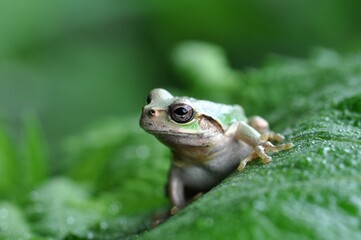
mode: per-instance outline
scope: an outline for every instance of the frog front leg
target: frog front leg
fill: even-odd
[[[272,159],[268,154],[269,151],[276,152],[291,148],[292,144],[288,143],[282,144],[275,146],[269,141],[269,134],[267,133],[262,134],[255,129],[251,127],[251,126],[244,122],[239,122],[237,125],[237,129],[235,135],[236,140],[240,140],[246,143],[251,146],[253,150],[250,155],[241,161],[238,167],[239,171],[244,169],[244,168],[248,162],[259,157],[261,158],[263,163],[269,163]]]
[[[184,185],[183,181],[181,177],[181,173],[179,167],[172,165],[168,177],[168,184],[167,189],[168,195],[173,205],[171,212],[172,215],[176,213],[177,211],[181,209],[186,205],[186,201],[184,189]]]

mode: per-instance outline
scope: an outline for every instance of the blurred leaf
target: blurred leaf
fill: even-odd
[[[72,234],[67,236],[64,240],[87,240],[89,239],[106,240],[133,239],[137,237],[140,233],[150,228],[150,220],[151,216],[148,214],[144,214],[146,215],[131,216],[116,218],[104,221],[101,222],[90,229],[86,235],[76,235]]]
[[[169,150],[157,142],[155,138],[145,133],[138,125],[138,118],[113,119],[96,124],[81,134],[75,135],[66,141],[65,147],[67,151],[68,173],[73,179],[94,183],[98,192],[103,193],[102,199],[114,207],[110,209],[111,214],[133,214],[153,210],[166,202],[164,195],[164,187],[169,164]],[[143,198],[143,202],[138,200]]]
[[[248,114],[261,114],[273,123],[280,125],[288,126],[299,120],[311,112],[316,114],[319,109],[328,105],[342,97],[340,89],[345,89],[345,95],[355,94],[358,90],[359,80],[361,69],[360,63],[361,59],[361,54],[352,54],[345,56],[340,55],[331,50],[325,49],[315,49],[309,61],[305,61],[286,58],[281,58],[277,61],[270,63],[261,70],[263,71],[251,70],[247,71],[242,79],[244,83],[244,88],[240,90],[240,94],[236,102],[240,102],[245,107]],[[320,89],[324,89],[325,94],[319,94]]]
[[[22,160],[23,172],[22,171],[23,177],[24,185],[29,189],[37,185],[45,180],[49,175],[49,162],[48,153],[43,135],[42,135],[38,120],[31,118],[26,121],[25,128],[26,126],[26,131],[23,161]]]
[[[31,239],[34,240],[36,239],[31,231],[31,227],[26,221],[21,210],[16,206],[10,203],[4,202],[0,202],[0,239],[22,239],[27,240]]]
[[[223,92],[224,91],[231,92],[237,85],[237,73],[233,70],[229,68],[229,64],[223,49],[215,45],[203,42],[189,41],[179,45],[175,50],[173,56],[173,60],[178,71],[179,72],[184,75],[184,79],[188,81],[187,85],[200,90],[207,90]]]
[[[138,126],[133,124],[139,120],[136,119],[135,118],[120,120],[116,119],[106,120],[100,123],[90,127],[82,133],[71,137],[66,140],[64,146],[67,153],[67,168],[69,172],[69,175],[79,180],[90,180],[94,182],[102,176],[109,161],[118,153],[119,149],[125,141],[135,133]]]
[[[90,227],[101,220],[105,215],[104,206],[92,200],[88,189],[83,185],[77,184],[65,178],[57,178],[51,180],[41,187],[31,193],[31,202],[28,209],[32,222],[33,227],[40,235],[57,239],[61,239],[70,233],[79,234],[86,234]]]
[[[4,196],[8,198],[12,196],[16,190],[12,187],[19,184],[18,171],[19,170],[18,165],[18,160],[16,151],[14,143],[10,138],[10,137],[3,127],[3,123],[0,121],[0,196]]]

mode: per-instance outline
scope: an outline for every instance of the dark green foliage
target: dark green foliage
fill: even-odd
[[[18,168],[18,161],[16,151],[13,143],[3,126],[1,123],[0,128],[0,193],[2,197],[6,196],[11,198],[14,194],[13,187],[15,183],[19,183],[17,172]]]
[[[49,161],[46,143],[44,141],[42,133],[39,124],[37,120],[32,118],[28,120],[25,124],[25,134],[26,132],[24,147],[24,153],[21,157],[20,163],[20,167],[19,172],[23,175],[22,179],[24,186],[28,189],[32,189],[39,184],[46,180],[49,174]]]
[[[47,154],[47,148],[38,123],[35,119],[31,118],[24,123],[25,127],[24,142],[19,147],[15,144],[15,140],[11,138],[9,134],[3,129],[3,124],[0,124],[0,180],[0,196],[4,199],[11,200],[20,199],[32,189],[47,178],[49,174],[49,160]]]

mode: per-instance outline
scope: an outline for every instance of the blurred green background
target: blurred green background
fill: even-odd
[[[189,0],[177,1],[156,0],[140,1],[112,1],[108,0],[76,1],[17,0],[0,2],[0,114],[16,133],[24,116],[35,113],[40,119],[51,145],[56,143],[65,136],[77,131],[87,125],[110,116],[121,116],[139,113],[140,109],[149,90],[155,86],[170,87],[175,86],[187,88],[186,84],[175,74],[169,61],[173,48],[180,42],[186,40],[200,40],[218,44],[224,48],[234,67],[241,68],[261,65],[267,55],[274,53],[297,57],[307,56],[311,47],[320,46],[341,51],[352,51],[360,47],[361,37],[361,28],[360,1],[331,1],[327,0],[313,1],[309,0],[299,1],[256,0],[194,1]]]
[[[172,93],[242,104],[248,113],[264,115],[276,130],[283,131],[305,115],[319,111],[320,104],[353,94],[359,84],[359,57],[341,58],[342,53],[352,53],[361,51],[361,1],[303,0],[286,1],[274,0],[173,1],[159,0],[129,1],[123,0],[63,1],[30,0],[0,1],[0,237],[9,236],[37,239],[50,236],[60,240],[74,234],[90,240],[94,232],[113,234],[108,229],[116,229],[118,235],[128,231],[139,233],[150,227],[143,224],[150,219],[148,213],[168,205],[163,188],[166,178],[170,155],[168,150],[139,128],[138,123],[140,111],[151,88],[160,87],[170,89]],[[204,42],[185,45],[179,44],[188,40]],[[327,86],[332,86],[332,98],[328,98]],[[106,220],[116,218],[113,225]],[[359,117],[354,115],[356,127]]]

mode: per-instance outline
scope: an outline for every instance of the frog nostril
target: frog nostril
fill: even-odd
[[[154,116],[156,113],[157,112],[153,109],[150,109],[148,112],[149,117],[150,116]]]

